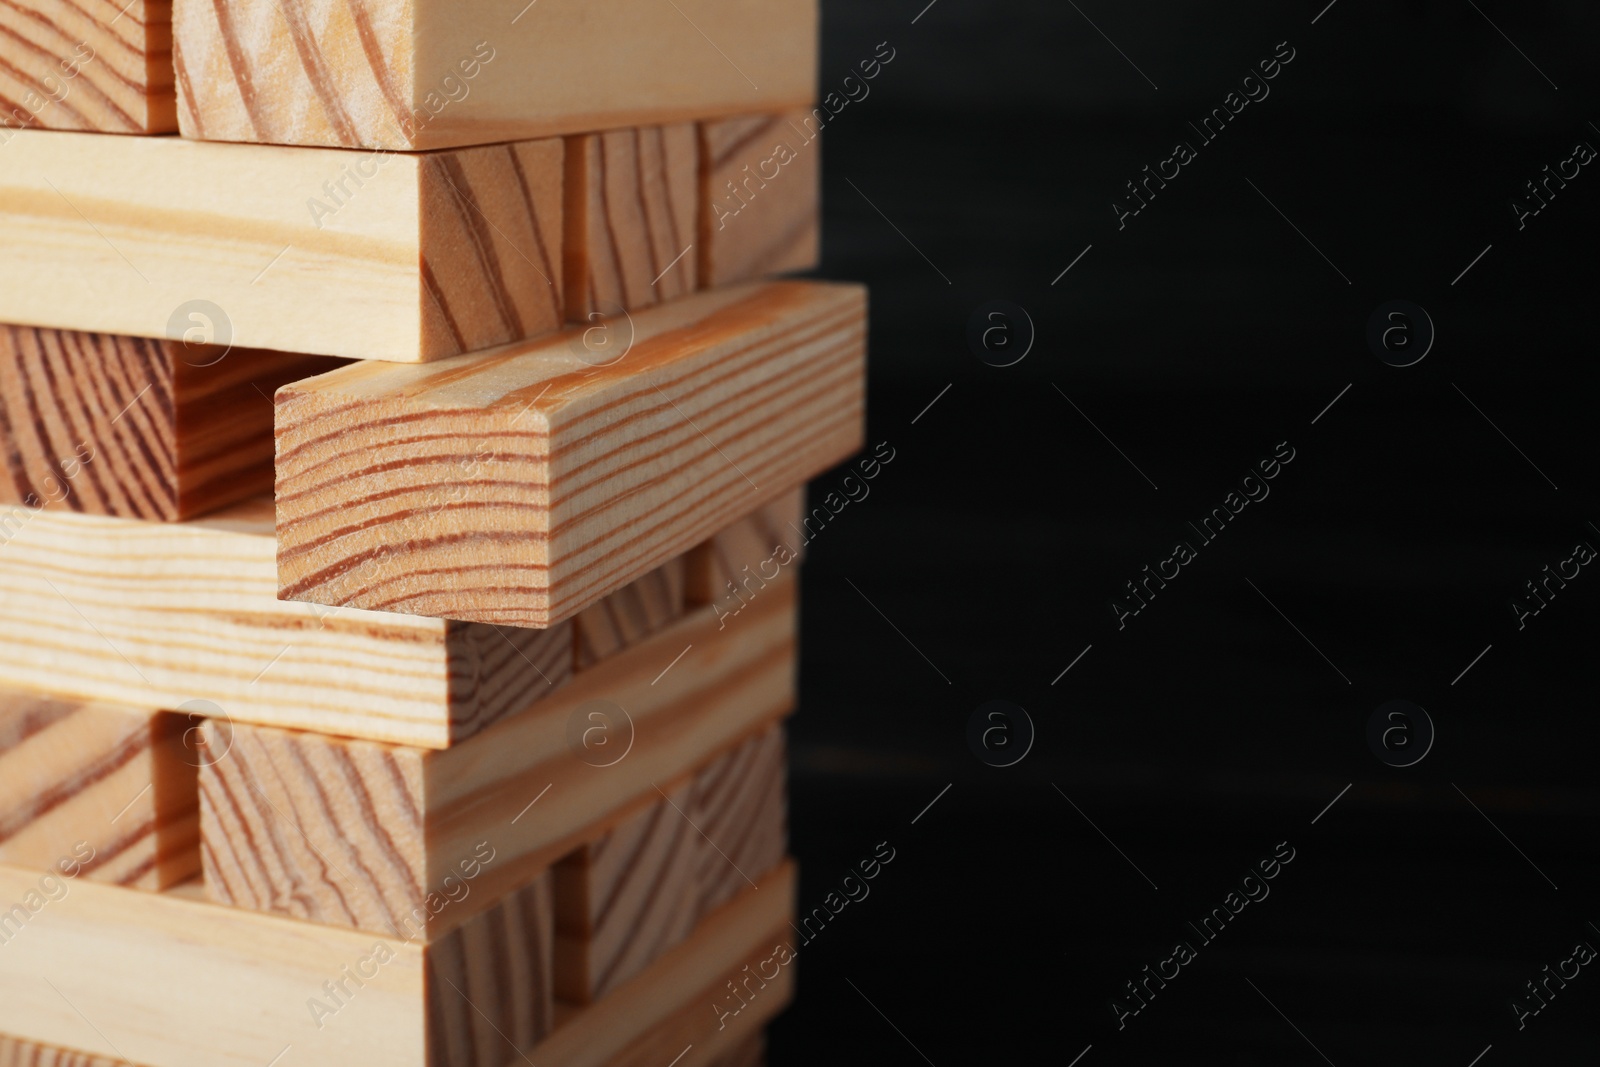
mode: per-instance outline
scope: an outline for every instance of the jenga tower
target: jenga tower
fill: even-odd
[[[19,0],[0,12],[0,472],[0,1063],[154,1067],[754,1067],[764,1061],[764,1027],[794,995],[794,864],[787,857],[784,719],[795,707],[799,568],[811,527],[803,485],[863,446],[867,299],[861,287],[775,278],[817,265],[820,167],[816,0],[537,0],[524,6],[476,0],[138,0],[131,6]]]

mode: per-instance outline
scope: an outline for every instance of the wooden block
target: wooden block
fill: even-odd
[[[411,362],[471,351],[545,333],[564,321],[561,287],[563,143],[557,138],[417,156],[24,130],[12,133],[0,156],[0,263],[11,264],[0,287],[0,322],[180,340],[196,329],[196,312],[215,338],[243,347]]]
[[[84,882],[36,912],[0,948],[0,1030],[23,1048],[81,1049],[88,1064],[98,1057],[155,1067],[262,1067],[292,1047],[295,1064],[313,1067],[501,1067],[530,1056],[542,1067],[601,1067],[653,1040],[677,1039],[687,1023],[709,1052],[725,1040],[729,1049],[781,1009],[792,994],[794,965],[786,964],[753,1002],[718,1033],[712,999],[748,962],[769,959],[793,919],[794,871],[790,864],[713,915],[691,938],[592,1010],[568,1016],[557,1030],[523,1048],[485,1028],[485,1042],[468,1048],[464,1032],[441,1029],[441,1013],[482,1012],[508,1035],[540,1032],[540,1018],[550,1018],[547,996],[536,988],[538,945],[513,932],[519,919],[539,923],[538,907],[514,901],[520,912],[493,919],[487,935],[461,948],[411,943],[209,905],[183,889],[155,895]],[[35,887],[36,875],[0,867],[0,901],[24,899]],[[463,985],[446,956],[462,950],[478,980]]]
[[[576,1003],[591,1005],[689,936],[700,916],[695,878],[696,835],[685,814],[692,804],[690,783],[685,782],[640,812],[622,821],[599,839],[583,846],[553,868],[556,914],[555,988],[557,997]]]
[[[177,127],[172,49],[170,0],[137,0],[75,4],[73,0],[15,0],[0,7],[0,144],[4,144],[7,126],[149,134],[173,132]]]
[[[690,819],[696,827],[694,883],[699,895],[695,913],[704,915],[726,902],[780,864],[787,851],[786,747],[781,726],[758,734],[709,764],[695,778]]]
[[[690,779],[562,860],[553,870],[556,905],[556,993],[563,1000],[585,1004],[598,1001],[687,936],[704,917],[780,866],[787,846],[783,731],[780,727],[769,727],[712,759]]]
[[[736,614],[747,597],[752,598],[785,568],[803,561],[806,546],[800,525],[805,511],[806,489],[801,487],[781,495],[699,545],[685,557],[688,602],[693,605],[721,604],[724,614]]]
[[[298,1064],[502,1067],[519,1047],[530,1048],[549,1034],[554,1016],[549,974],[551,922],[549,879],[546,875],[431,943],[379,937],[205,904],[187,886],[156,895],[85,883],[45,901],[14,927],[0,928],[0,1030],[35,1045],[82,1049],[87,1064],[102,1056],[160,1067],[265,1064],[291,1044]],[[0,901],[27,900],[37,875],[0,867]]]
[[[162,889],[194,877],[200,870],[197,774],[192,755],[184,746],[184,733],[191,724],[182,716],[65,700],[25,691],[0,691],[0,863],[142,889]]]
[[[193,517],[272,490],[272,393],[281,385],[333,369],[340,361],[323,357],[216,348],[109,335],[0,325],[0,502],[168,522]]]
[[[720,631],[711,612],[703,611],[577,677],[550,698],[443,752],[234,725],[228,753],[201,770],[201,823],[207,892],[219,903],[382,933],[422,928],[433,938],[660,797],[651,782],[670,789],[719,751],[792,709],[795,674],[796,588],[792,581],[776,587],[734,630]],[[600,721],[603,737],[586,732]]]
[[[858,287],[788,281],[701,293],[635,315],[632,348],[617,363],[596,368],[572,352],[572,336],[421,367],[356,364],[280,389],[277,400],[277,486],[280,594],[284,599],[524,626],[549,626],[688,550],[758,505],[848,457],[862,444],[865,373],[865,292]],[[473,477],[457,476],[463,455],[484,457]],[[450,507],[430,505],[448,492]]]
[[[254,723],[443,748],[554,692],[572,673],[571,626],[540,631],[347,610],[331,611],[277,600],[272,502],[257,499],[200,520],[169,524],[0,506],[0,592],[7,608],[0,616],[0,684],[47,690],[137,707],[178,709],[196,699],[211,702],[236,723]]]
[[[818,59],[817,0],[678,0],[670,4],[638,3],[589,4],[584,0],[540,0],[537,9],[517,11],[490,0],[362,0],[342,5],[300,0],[176,0],[173,11],[175,59],[180,77],[179,125],[185,136],[217,140],[418,150],[641,125],[654,125],[728,114],[802,106],[814,100]]]
[[[583,670],[641,641],[681,618],[688,609],[685,589],[688,557],[679,557],[650,572],[578,614],[573,620],[577,670]]]
[[[663,127],[632,128],[567,138],[565,261],[568,321],[584,323],[678,298],[697,289],[697,258],[691,252],[696,239],[699,157],[696,126],[692,123]]]
[[[709,287],[817,267],[820,253],[821,145],[815,121],[807,110],[774,115],[736,118],[700,124],[702,190],[699,247],[701,285]]]

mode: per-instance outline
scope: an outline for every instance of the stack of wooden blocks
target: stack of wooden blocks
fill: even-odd
[[[810,528],[803,485],[863,444],[866,299],[860,287],[765,279],[816,265],[819,216],[816,0],[115,0],[5,0],[0,7],[0,506],[0,1063],[156,1067],[624,1067],[749,1067],[764,1060],[764,1026],[792,997],[794,868],[786,856],[784,719],[795,703],[798,563]]]

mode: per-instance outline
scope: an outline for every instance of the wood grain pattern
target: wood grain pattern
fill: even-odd
[[[359,363],[283,388],[277,396],[277,488],[280,596],[292,600],[523,626],[551,626],[687,550],[767,500],[848,457],[862,443],[865,372],[865,293],[858,287],[782,281],[702,293],[636,314],[632,348],[616,363],[595,368],[572,351],[576,334],[418,368]]]
[[[707,919],[693,936],[592,1009],[557,1017],[562,1025],[542,1040],[518,1049],[502,1038],[469,1048],[463,1031],[436,1042],[428,1030],[439,1011],[456,1012],[457,1006],[437,1002],[456,997],[445,949],[212,906],[182,888],[157,895],[84,882],[31,918],[27,927],[0,950],[0,1030],[23,1045],[83,1049],[82,1056],[159,1067],[260,1067],[292,1045],[295,1063],[311,1067],[474,1067],[536,1061],[542,1067],[603,1067],[654,1042],[676,1041],[689,1025],[706,1051],[683,1060],[700,1067],[719,1046],[729,1050],[758,1030],[792,995],[793,965],[788,965],[755,1002],[718,1032],[711,1004],[725,983],[785,939],[794,913],[794,869],[787,865]],[[496,945],[500,930],[491,924],[485,937],[463,949],[486,982],[494,974],[508,995],[534,989],[536,969],[512,976],[514,954],[540,951],[519,932]],[[0,867],[0,902],[24,898],[37,876]],[[519,1009],[526,1014],[547,1011],[536,992]],[[494,985],[479,984],[472,999],[494,997]],[[313,1011],[315,1002],[338,1005],[333,1011]]]
[[[605,996],[691,934],[697,920],[693,830],[682,813],[691,803],[691,786],[687,781],[562,860],[553,870],[556,911],[555,991],[558,997],[574,1003],[589,1004]]]
[[[607,131],[568,138],[566,152],[566,297],[569,322],[592,322],[592,318],[645,308],[693,292],[697,287],[697,259],[691,253],[696,236],[699,160],[696,125],[692,124]]]
[[[715,287],[753,278],[813,269],[820,260],[821,136],[806,125],[811,113],[802,110],[775,115],[736,118],[700,124],[702,190],[698,249],[701,285]]]
[[[804,561],[805,542],[801,529],[805,509],[806,491],[802,486],[781,495],[701,544],[685,557],[687,598],[691,605],[720,604],[722,614],[734,614],[784,569]]]
[[[0,322],[179,340],[193,327],[184,309],[200,299],[220,336],[241,347],[408,362],[442,357],[546,333],[562,323],[561,273],[563,146],[560,138],[421,155],[194,142],[180,139],[21,130],[10,134],[0,159],[0,263],[27,265],[6,270],[0,292]]]
[[[152,134],[177,130],[176,101],[171,44],[171,0],[130,0],[126,5],[112,0],[0,0],[0,144],[6,136],[4,127]]]
[[[783,731],[771,727],[712,759],[691,778],[563,859],[554,869],[556,933],[555,989],[561,999],[585,1005],[599,1000],[689,935],[701,919],[779,866],[787,846]]]
[[[173,11],[175,61],[179,74],[179,127],[187,137],[286,144],[425,150],[805,106],[816,97],[817,0],[679,0],[674,4],[593,5],[581,0],[540,0],[537,11],[518,12],[492,0],[227,0],[176,0]]]
[[[280,385],[334,369],[340,362],[331,358],[223,348],[73,331],[0,325],[0,502],[168,522],[197,516],[272,490],[272,394]]]
[[[688,559],[687,555],[666,563],[577,614],[573,619],[576,669],[583,670],[641,641],[683,617],[688,609],[686,590]]]
[[[554,1024],[552,877],[546,873],[428,946],[425,967],[428,1014],[428,1064],[467,1067],[501,1067],[517,1061],[516,1051],[531,1048],[549,1034]]]
[[[706,915],[778,866],[787,852],[786,750],[783,729],[779,727],[763,731],[707,765],[696,775],[688,818],[697,829],[694,882],[698,896],[695,914]]]
[[[131,706],[178,709],[194,699],[209,701],[237,723],[255,723],[443,748],[555,692],[572,673],[571,628],[565,625],[541,631],[347,610],[331,612],[277,600],[271,501],[257,499],[200,520],[163,525],[65,512],[0,509],[0,590],[7,608],[0,616],[0,685],[49,690]]]
[[[794,704],[796,589],[792,579],[775,588],[737,627],[722,632],[708,609],[589,670],[534,707],[445,752],[233,724],[231,748],[201,769],[201,825],[207,892],[216,902],[319,922],[407,936],[419,928],[432,940],[659,798],[652,782],[670,790],[718,752],[786,714]],[[617,760],[584,733],[596,708],[607,714],[608,740],[626,754]]]
[[[183,716],[66,700],[25,691],[0,690],[0,863],[143,889],[160,889],[192,878],[200,869],[197,772],[183,743],[189,723]]]
[[[0,1035],[0,1067],[130,1067],[114,1055],[109,1057],[75,1051],[16,1039]]]

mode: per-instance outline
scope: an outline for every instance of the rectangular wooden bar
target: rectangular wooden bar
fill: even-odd
[[[579,675],[539,705],[443,752],[232,724],[201,771],[201,820],[207,891],[219,903],[378,932],[422,928],[430,938],[655,802],[713,758],[773,724],[792,709],[795,683],[796,583],[791,578],[776,585],[735,627],[721,628],[707,609]],[[722,824],[722,806],[708,784],[690,802],[704,807],[697,818]],[[748,835],[732,825],[722,833],[731,841]],[[698,884],[712,885],[713,868]],[[782,780],[770,765],[765,777]]]
[[[182,716],[64,699],[20,690],[0,690],[0,864],[142,889],[162,889],[188,880],[200,872],[197,758],[184,744],[186,730],[194,725]]]
[[[574,655],[569,624],[542,631],[349,610],[332,611],[277,600],[272,502],[257,499],[200,520],[165,525],[63,512],[0,507],[0,592],[7,608],[0,616],[0,684],[50,690],[131,706],[198,712],[209,716],[442,749],[555,692],[571,674]]]
[[[272,393],[283,384],[337,368],[336,359],[59,330],[0,325],[0,502],[168,522],[194,517],[272,490]]]
[[[604,367],[587,362],[579,334],[417,368],[356,364],[283,388],[277,398],[277,489],[280,596],[284,599],[521,626],[551,626],[682,553],[751,510],[851,455],[863,442],[866,295],[860,287],[782,281],[702,293],[633,315],[631,347]],[[473,477],[456,473],[470,459]]]
[[[818,49],[817,0],[678,0],[668,4],[623,2],[599,5],[580,0],[541,0],[522,9],[488,0],[360,0],[338,5],[307,0],[175,0],[173,11],[180,126],[186,137],[288,144],[425,150],[805,106],[815,98]]]
[[[809,270],[817,266],[820,256],[821,143],[816,121],[810,111],[801,110],[775,115],[750,116],[703,123],[700,127],[702,202],[698,248],[700,283],[710,289],[752,278]]]
[[[198,335],[219,344],[414,363],[544,334],[562,323],[562,201],[564,148],[560,138],[420,155],[195,142],[186,140],[24,130],[0,134],[0,262],[6,265],[0,296],[0,322],[180,340]]]
[[[262,1067],[292,1048],[295,1063],[310,1067],[505,1067],[528,1060],[544,1067],[603,1067],[654,1042],[687,1033],[704,1048],[683,1062],[702,1064],[742,1047],[792,996],[793,954],[785,946],[794,912],[795,875],[787,864],[707,918],[691,937],[590,1010],[555,1012],[541,981],[547,910],[519,895],[483,937],[463,928],[429,945],[217,907],[194,898],[185,888],[154,895],[82,882],[41,906],[0,950],[0,1056],[17,1056],[20,1049],[76,1050],[86,1065],[98,1057],[153,1067]],[[715,1006],[725,986],[752,966],[782,958],[758,998],[736,1017],[719,1019]],[[28,898],[37,875],[0,867],[0,902]],[[465,973],[450,960],[469,959]]]
[[[172,55],[171,0],[35,0],[12,0],[0,6],[0,144],[4,143],[7,128],[37,128],[143,134],[169,133],[178,129]]]
[[[585,1005],[599,1000],[688,935],[702,918],[780,865],[787,851],[783,730],[773,726],[713,759],[688,780],[563,859],[553,870],[556,924],[555,987],[559,998]]]

